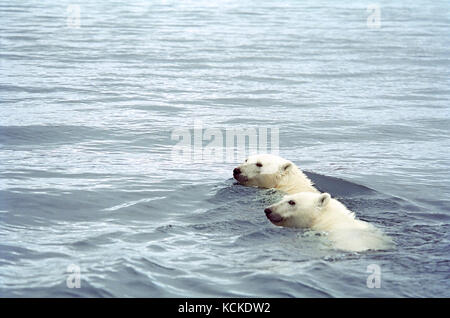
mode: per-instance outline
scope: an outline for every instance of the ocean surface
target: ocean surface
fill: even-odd
[[[0,2],[0,245],[0,297],[450,297],[450,1],[275,1],[156,0],[152,1],[23,1]],[[282,196],[275,191],[239,186],[232,179],[232,169],[243,159],[210,161],[173,155],[179,141],[173,134],[180,129],[194,133],[195,122],[203,124],[201,132],[211,129],[224,132],[228,129],[278,130],[279,154],[305,170],[321,191],[327,191],[347,205],[359,218],[373,223],[396,241],[395,250],[350,253],[333,249],[324,237],[306,231],[276,227],[268,222],[262,210]],[[372,269],[376,268],[379,285],[371,285]]]

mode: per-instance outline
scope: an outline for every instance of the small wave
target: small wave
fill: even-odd
[[[103,209],[102,211],[114,211],[129,207],[137,204],[149,202],[156,200],[159,200],[167,198],[165,197],[154,197],[152,198],[147,198],[129,202],[121,204],[108,208]]]

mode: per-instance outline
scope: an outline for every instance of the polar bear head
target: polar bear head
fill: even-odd
[[[251,155],[240,165],[233,170],[233,177],[241,184],[247,186],[255,186],[263,188],[276,188],[283,182],[283,178],[286,178],[294,168],[295,166],[292,162],[275,155],[267,154]]]
[[[327,207],[332,197],[327,193],[301,192],[291,195],[287,195],[279,202],[266,208],[264,211],[268,219],[274,224],[280,226],[300,228],[310,228],[321,211]]]

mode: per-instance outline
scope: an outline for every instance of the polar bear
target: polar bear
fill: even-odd
[[[344,205],[337,200],[332,198],[328,193],[301,192],[291,195],[287,195],[279,202],[266,208],[264,211],[268,219],[275,225],[296,228],[307,228],[321,232],[326,232],[329,238],[337,249],[356,252],[368,250],[385,250],[393,247],[393,241],[379,230],[369,223],[355,218],[355,214],[347,209]]]
[[[254,186],[262,188],[274,188],[290,194],[301,192],[319,192],[313,185],[312,181],[293,163],[290,161],[275,155],[269,154],[260,154],[249,156],[244,163],[240,165],[233,170],[233,177],[241,184],[245,186]]]

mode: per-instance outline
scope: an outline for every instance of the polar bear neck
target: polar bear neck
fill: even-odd
[[[368,227],[368,223],[362,221],[355,218],[355,214],[349,210],[341,203],[335,199],[331,199],[329,204],[322,211],[318,212],[318,214],[315,218],[312,228],[319,231],[327,231],[341,229],[365,229]]]
[[[319,192],[313,185],[312,181],[299,169],[295,165],[281,178],[280,183],[276,187],[276,188],[289,194],[292,194],[300,192],[314,192],[318,193]]]
[[[394,248],[395,244],[392,239],[385,235],[371,224],[356,218],[353,212],[349,211],[345,206],[335,199],[331,199],[327,207],[323,210],[318,212],[311,227],[314,230],[327,233],[329,240],[333,242],[334,247],[341,250],[356,252],[362,252],[370,249],[375,250]]]

